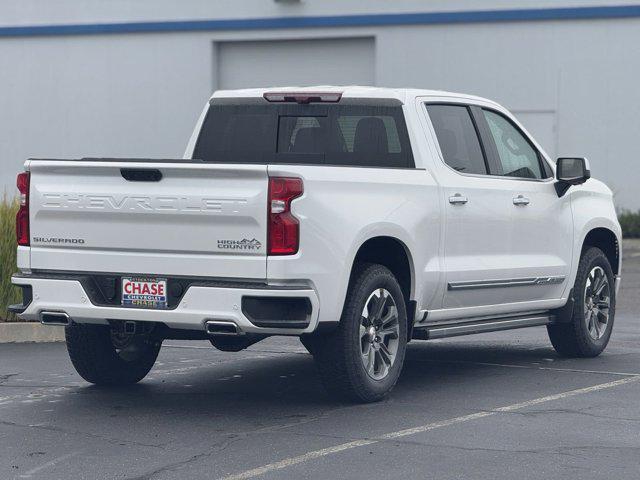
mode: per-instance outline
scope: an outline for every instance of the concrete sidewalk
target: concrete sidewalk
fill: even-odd
[[[64,341],[64,327],[60,326],[46,326],[36,322],[0,322],[0,344],[5,343],[45,342],[59,342]]]

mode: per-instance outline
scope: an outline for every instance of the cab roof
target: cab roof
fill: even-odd
[[[405,103],[412,98],[424,96],[450,97],[455,98],[496,103],[488,99],[476,96],[445,91],[422,89],[396,88],[389,88],[365,86],[341,86],[319,85],[317,86],[303,86],[305,87],[294,86],[259,88],[228,90],[219,90],[214,92],[211,98],[244,98],[263,97],[264,93],[278,92],[315,93],[319,92],[326,93],[342,92],[342,98],[374,98],[395,99]]]

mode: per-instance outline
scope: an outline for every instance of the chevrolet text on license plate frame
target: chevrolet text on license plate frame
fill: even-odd
[[[167,309],[167,280],[162,278],[134,277],[123,277],[121,283],[121,302],[122,306],[139,308],[162,309]]]

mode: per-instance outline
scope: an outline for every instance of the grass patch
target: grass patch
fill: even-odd
[[[626,210],[622,210],[618,216],[619,220],[622,230],[624,238],[640,238],[640,211],[633,212]]]
[[[9,304],[20,303],[20,296],[19,289],[11,285],[11,275],[17,271],[16,260],[15,219],[19,207],[19,203],[17,199],[9,199],[5,194],[0,201],[0,321],[5,320],[10,321],[15,319],[14,315],[8,313],[6,309]]]

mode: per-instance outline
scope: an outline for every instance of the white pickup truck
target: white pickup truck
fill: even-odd
[[[592,178],[584,158],[561,158],[554,162],[506,109],[484,98],[436,91],[325,86],[312,88],[254,89],[216,92],[205,107],[182,160],[87,158],[77,160],[29,159],[17,180],[23,203],[17,217],[18,268],[12,282],[23,290],[23,302],[11,308],[25,319],[66,326],[67,347],[74,366],[85,380],[99,384],[128,384],[142,380],[153,366],[163,339],[206,339],[223,351],[238,351],[271,335],[297,335],[316,361],[328,390],[358,401],[375,401],[387,394],[398,380],[408,341],[545,325],[555,349],[564,356],[590,357],[600,354],[610,340],[621,268],[621,232],[608,187]]]

